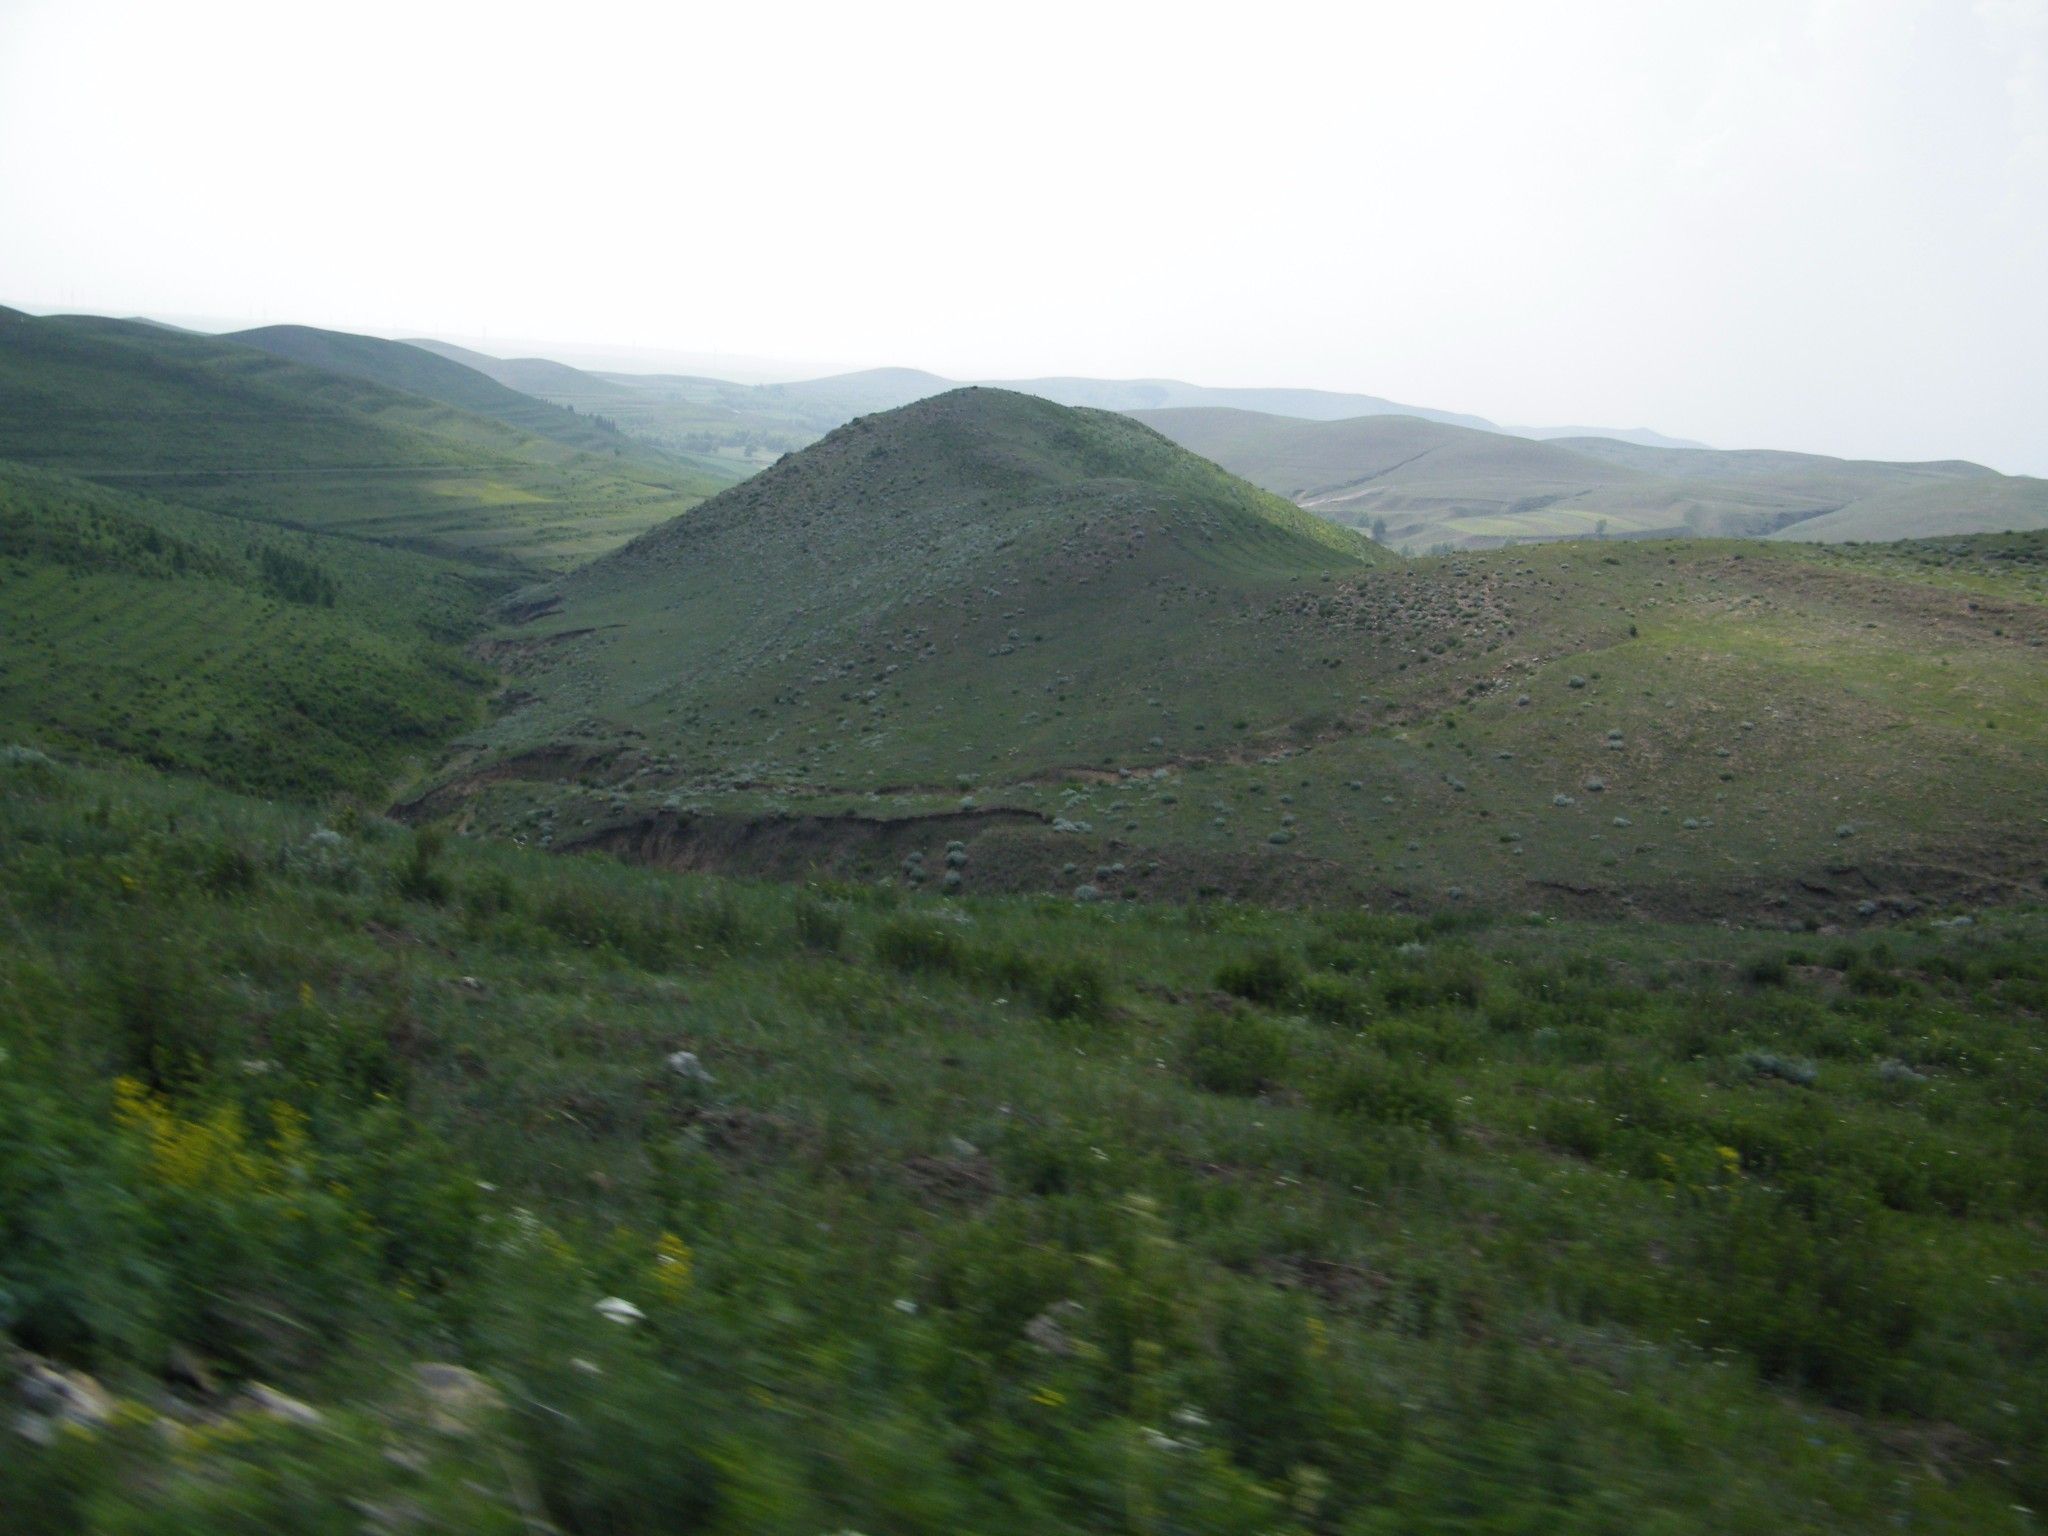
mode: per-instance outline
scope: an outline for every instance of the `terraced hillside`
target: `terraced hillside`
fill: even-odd
[[[1233,410],[1184,409],[1136,413],[1172,440],[1297,503],[1350,526],[1376,529],[1387,542],[1413,552],[1496,547],[1516,541],[1661,535],[1766,536],[1823,541],[1919,537],[2048,527],[2048,481],[2005,476],[1967,461],[1904,463],[1842,460],[1810,454],[1659,447],[1588,436],[1536,442],[1410,418],[1379,416],[1327,423]]]
[[[598,846],[664,862],[899,876],[967,886],[1178,895],[1207,890],[1266,896],[1802,914],[2027,889],[2048,867],[2048,674],[2044,539],[1931,565],[1802,547],[1694,541],[1552,546],[1407,563],[1229,478],[1133,422],[994,391],[963,391],[858,423],[568,579],[524,594],[487,654],[516,676],[518,707],[473,739],[416,815],[462,807],[474,823],[550,844]]]
[[[694,504],[710,486],[692,471],[610,451],[595,452],[424,396],[285,360],[237,343],[137,323],[84,317],[35,318],[0,310],[0,457],[245,519],[357,537],[514,569],[565,569]]]

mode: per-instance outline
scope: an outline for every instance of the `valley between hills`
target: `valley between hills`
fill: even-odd
[[[1650,434],[1539,437],[1367,397],[1072,378],[975,387],[901,370],[782,386],[603,373],[286,325],[214,337],[138,322],[0,312],[0,1393],[0,1530],[29,1532],[1007,1533],[2030,1532],[2048,1492],[2048,1065],[2048,540],[2038,482],[1959,462],[1896,464],[1706,449]]]

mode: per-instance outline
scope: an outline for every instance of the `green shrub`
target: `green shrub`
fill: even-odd
[[[1783,987],[1789,982],[1789,967],[1784,956],[1775,954],[1753,958],[1743,969],[1743,977],[1752,987]]]
[[[1384,1125],[1416,1127],[1449,1138],[1456,1130],[1456,1106],[1447,1092],[1421,1075],[1382,1059],[1350,1060],[1318,1083],[1314,1096],[1319,1107],[1334,1116]]]
[[[1277,1081],[1285,1069],[1287,1058],[1286,1044],[1275,1027],[1263,1019],[1238,1011],[1211,1010],[1197,1015],[1182,1036],[1180,1055],[1184,1071],[1195,1086],[1212,1093],[1253,1096]]]
[[[1902,1354],[1920,1324],[1919,1290],[1907,1266],[1908,1246],[1885,1240],[1873,1205],[1831,1182],[1803,1180],[1779,1190],[1745,1180],[1692,1193],[1684,1289],[1686,1308],[1702,1321],[1708,1343],[1736,1347],[1751,1357],[1765,1374],[1815,1390],[1834,1404],[1867,1410],[1882,1406],[1899,1375]]]
[[[169,931],[146,920],[135,930],[107,943],[99,967],[110,995],[116,1072],[130,1074],[159,1090],[195,1082],[208,1073],[223,1042],[201,975],[198,956]]]
[[[958,936],[933,924],[912,919],[903,919],[884,924],[876,930],[872,942],[875,960],[903,972],[953,976],[964,974],[969,968],[967,947]]]
[[[1270,1007],[1277,1007],[1293,997],[1301,981],[1299,967],[1275,947],[1267,947],[1225,965],[1216,973],[1215,984],[1223,992]]]
[[[1300,1006],[1310,1015],[1325,1022],[1336,1024],[1355,1025],[1365,1020],[1369,1013],[1369,997],[1362,989],[1340,978],[1311,975],[1302,980],[1297,990]]]
[[[1098,1021],[1107,1016],[1111,991],[1108,975],[1099,962],[1087,957],[1076,957],[1055,965],[1044,977],[1039,992],[1044,1009],[1052,1019]]]
[[[446,845],[445,834],[438,828],[424,827],[415,832],[408,855],[394,876],[394,890],[404,899],[439,906],[447,903],[451,895],[451,884],[448,876],[438,867]]]
[[[793,920],[798,941],[801,946],[814,952],[830,954],[840,953],[844,946],[847,925],[844,915],[838,908],[806,895],[798,899],[794,907]]]

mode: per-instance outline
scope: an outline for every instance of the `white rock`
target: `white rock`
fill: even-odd
[[[324,1422],[324,1416],[315,1408],[276,1389],[260,1383],[254,1383],[245,1388],[242,1397],[251,1410],[271,1418],[305,1427],[316,1427]]]
[[[687,1080],[709,1084],[716,1080],[702,1064],[695,1053],[687,1050],[679,1050],[670,1054],[666,1059],[669,1069]]]

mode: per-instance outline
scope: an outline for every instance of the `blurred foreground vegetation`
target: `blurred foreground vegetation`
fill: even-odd
[[[934,897],[690,879],[413,832],[348,806],[286,810],[138,770],[88,770],[15,748],[0,757],[0,1331],[0,1528],[24,1532],[1050,1532],[2029,1531],[2048,1494],[2047,923],[2040,912],[1923,920],[1853,937],[1487,919]]]

